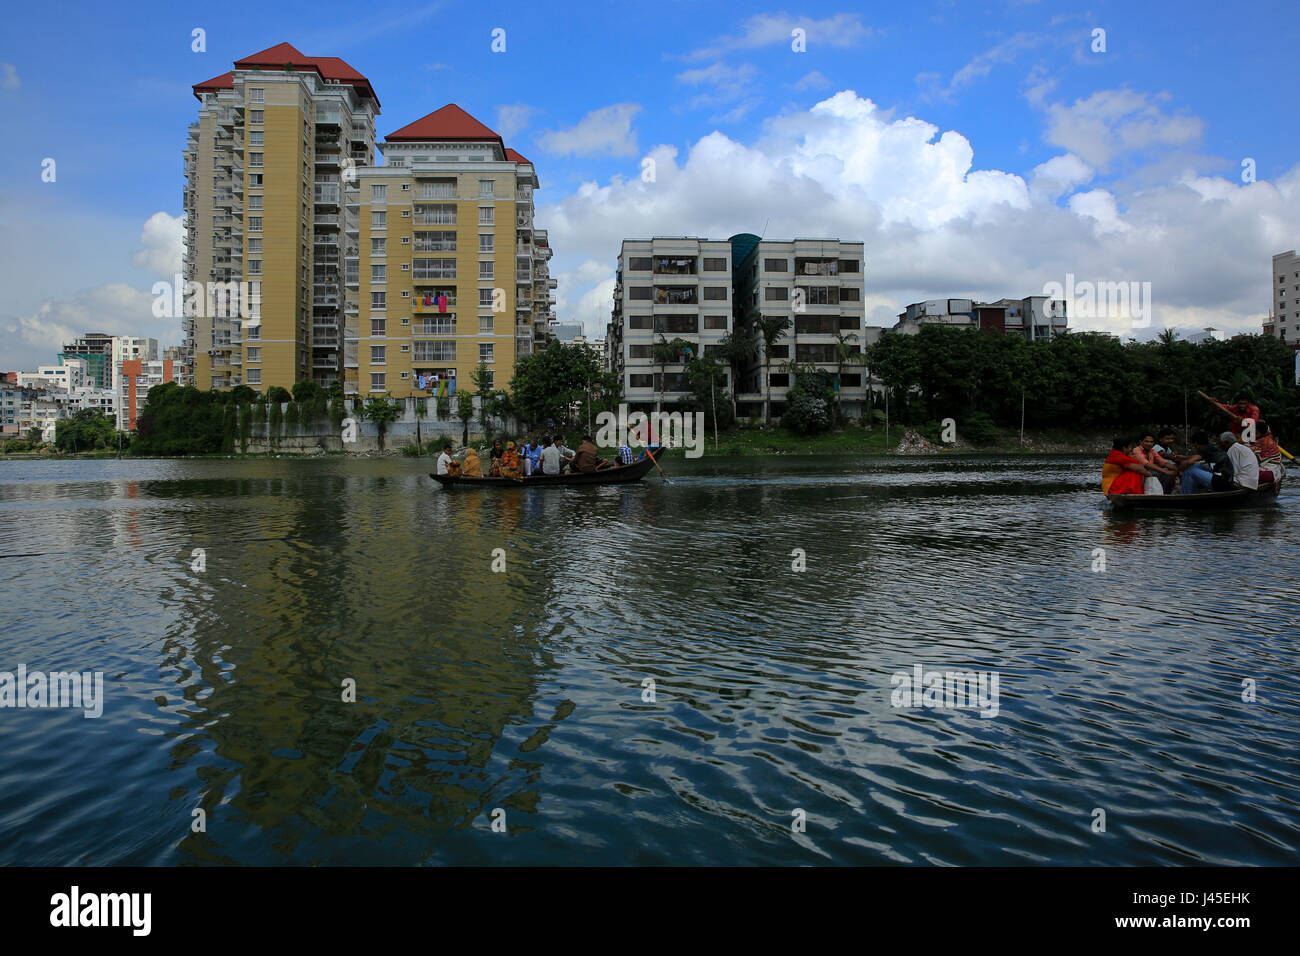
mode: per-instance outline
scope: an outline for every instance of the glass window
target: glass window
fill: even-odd
[[[630,257],[628,267],[629,271],[651,271],[652,267],[652,257]]]
[[[386,201],[386,185],[372,184],[372,201]]]
[[[371,364],[386,364],[386,346],[372,346],[370,348],[370,360]]]
[[[384,391],[386,387],[385,383],[386,379],[386,373],[371,373],[371,385],[370,389],[372,392],[377,391]]]
[[[263,167],[263,152],[249,152],[249,167]]]
[[[386,336],[386,318],[371,319],[371,336]]]
[[[371,310],[386,310],[386,292],[371,292]]]
[[[371,255],[386,255],[386,238],[371,238]]]
[[[479,343],[479,359],[480,363],[490,363],[494,362],[494,343]]]
[[[382,283],[386,281],[386,265],[382,264],[372,264],[371,269],[371,283]]]
[[[382,210],[371,210],[371,229],[386,229],[386,211]]]
[[[494,234],[488,233],[479,235],[479,249],[480,253],[494,253]]]
[[[494,278],[494,262],[490,260],[479,262],[479,280],[489,280]]]
[[[787,272],[789,268],[788,259],[765,258],[764,261],[763,272]]]

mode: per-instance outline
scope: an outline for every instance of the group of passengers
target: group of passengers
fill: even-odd
[[[1189,448],[1181,452],[1175,445],[1175,430],[1171,428],[1144,431],[1135,436],[1116,438],[1102,468],[1102,490],[1104,494],[1189,494],[1266,488],[1283,477],[1282,452],[1267,423],[1259,419],[1259,409],[1242,396],[1234,406],[1219,406],[1233,416],[1232,429],[1222,432],[1215,441],[1204,431],[1192,432]]]
[[[592,436],[585,434],[576,450],[567,447],[563,435],[545,435],[538,439],[525,440],[517,448],[514,441],[496,440],[491,447],[486,472],[478,451],[472,447],[467,449],[462,460],[458,461],[452,456],[452,444],[445,443],[437,463],[437,474],[475,478],[498,477],[518,480],[535,475],[557,476],[569,472],[591,472],[621,464],[630,464],[638,457],[627,444],[619,448],[618,462],[602,458]]]

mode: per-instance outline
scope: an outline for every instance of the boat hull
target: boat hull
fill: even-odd
[[[1240,488],[1224,492],[1209,492],[1197,494],[1157,495],[1111,494],[1107,495],[1114,510],[1175,510],[1179,511],[1204,510],[1224,510],[1257,507],[1275,502],[1280,490],[1280,484],[1273,484],[1264,489],[1255,491]]]
[[[431,478],[446,488],[479,487],[543,487],[618,484],[640,481],[654,466],[654,462],[647,457],[628,465],[606,468],[591,472],[572,472],[559,475],[534,475],[518,479],[495,477],[483,477],[479,478],[430,474]]]

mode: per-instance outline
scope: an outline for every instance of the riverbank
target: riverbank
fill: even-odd
[[[799,456],[832,455],[906,456],[941,454],[1012,454],[1016,455],[1083,454],[1104,454],[1110,447],[1110,434],[1082,434],[1059,430],[1027,431],[1022,444],[1017,430],[998,431],[989,443],[976,444],[958,437],[953,443],[943,443],[938,429],[891,428],[887,436],[883,425],[868,429],[852,425],[815,436],[802,435],[782,427],[738,429],[720,434],[716,442],[711,434],[707,435],[703,449],[704,457],[731,456]],[[389,444],[383,451],[292,450],[185,457],[229,459],[312,458],[330,457],[363,458],[414,456],[414,446]],[[109,459],[119,457],[115,449],[84,453],[19,453],[0,455],[0,460],[63,459]],[[419,457],[436,457],[435,442],[426,442]],[[157,457],[126,454],[124,458]]]

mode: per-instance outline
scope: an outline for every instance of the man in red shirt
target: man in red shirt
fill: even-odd
[[[1215,401],[1214,404],[1233,418],[1231,430],[1235,436],[1240,437],[1244,427],[1243,421],[1247,419],[1257,423],[1261,417],[1260,409],[1249,400],[1248,396],[1242,395],[1237,398],[1234,405],[1230,406]]]

